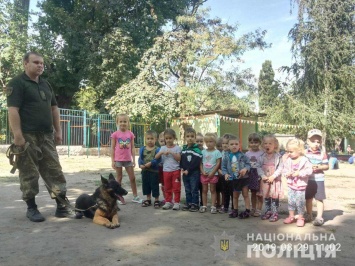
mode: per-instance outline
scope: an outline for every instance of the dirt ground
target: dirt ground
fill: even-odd
[[[120,216],[121,228],[109,229],[93,224],[90,219],[59,219],[54,217],[55,203],[49,196],[42,182],[40,184],[40,192],[37,197],[37,203],[42,214],[46,217],[46,221],[41,223],[32,223],[25,217],[26,207],[21,197],[17,173],[12,176],[4,154],[0,154],[0,250],[0,265],[176,265],[273,265],[277,264],[286,265],[354,265],[355,228],[355,165],[341,164],[339,170],[328,170],[326,176],[326,191],[327,195],[324,226],[318,227],[308,224],[300,229],[294,224],[285,226],[282,221],[287,215],[286,199],[282,200],[281,219],[274,224],[254,217],[245,220],[231,219],[225,214],[196,213],[157,209],[152,207],[142,208],[139,204],[131,202],[132,194],[126,195],[127,205],[121,206]],[[68,191],[67,195],[72,203],[83,192],[91,194],[99,184],[100,174],[107,176],[111,171],[109,157],[61,156],[61,161],[67,181]],[[142,197],[139,169],[135,169],[140,197]],[[128,177],[124,176],[124,187],[131,192]],[[302,253],[295,252],[298,246],[309,250]],[[329,253],[315,248],[327,245]],[[289,254],[285,250],[288,246],[292,249]],[[229,245],[220,245],[229,240]]]

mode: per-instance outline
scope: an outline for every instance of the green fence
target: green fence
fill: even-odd
[[[88,148],[98,148],[110,146],[110,137],[113,132],[117,130],[115,120],[110,114],[91,114],[84,110],[60,109],[60,119],[63,135],[63,141],[62,145],[72,146],[73,145],[79,145]],[[7,109],[0,109],[0,144],[11,144],[13,139],[10,133]],[[134,122],[130,122],[131,130],[135,136],[135,146],[139,147],[144,145],[144,132],[150,128],[150,124]]]

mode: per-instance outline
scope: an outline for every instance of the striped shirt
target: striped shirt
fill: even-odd
[[[305,153],[305,155],[310,161],[313,165],[321,165],[330,163],[328,161],[328,159],[327,154],[321,150],[313,151],[309,149],[307,149]],[[324,181],[325,179],[324,171],[322,170],[314,170],[312,174],[309,178],[309,180]]]

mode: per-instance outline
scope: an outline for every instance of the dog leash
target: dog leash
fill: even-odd
[[[31,154],[29,154],[29,148],[34,150],[41,154],[41,150],[37,147],[31,148],[29,142],[26,142],[23,148],[21,147],[16,146],[14,143],[10,145],[6,152],[6,155],[9,160],[9,164],[13,166],[10,172],[10,173],[14,174],[16,170],[17,168],[18,170],[18,163],[19,157],[24,155],[24,153],[27,153],[27,155],[31,161],[34,166],[35,164],[32,158]],[[53,193],[53,194],[58,201],[67,207],[75,211],[83,212],[97,207],[97,204],[93,205],[86,209],[79,209],[71,205],[67,197],[63,198],[59,196],[51,189],[43,178],[42,179],[49,192]]]

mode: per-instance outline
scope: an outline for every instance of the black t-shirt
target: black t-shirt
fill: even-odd
[[[24,133],[39,132],[43,132],[48,133],[53,131],[53,120],[51,107],[57,105],[54,93],[48,82],[40,77],[38,83],[32,80],[24,73],[22,73],[11,80],[7,86],[7,103],[8,107],[18,107],[21,121],[21,128]]]

